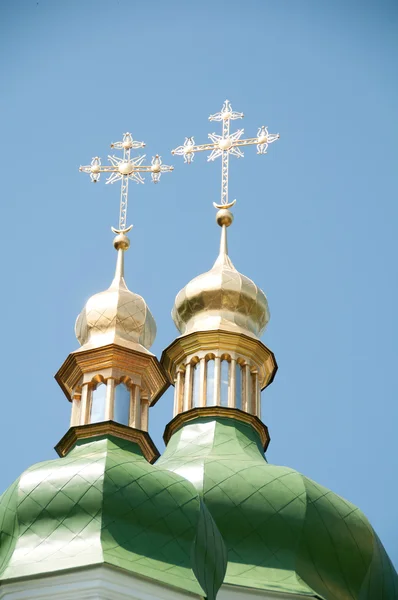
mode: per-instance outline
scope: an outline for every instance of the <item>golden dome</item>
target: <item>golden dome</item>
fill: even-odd
[[[156,336],[156,323],[144,299],[139,295],[130,291],[127,287],[124,278],[124,251],[129,247],[129,239],[122,233],[115,240],[114,244],[118,252],[117,265],[114,279],[108,289],[94,295],[89,299],[76,321],[75,328],[75,333],[78,340],[85,349],[106,345],[114,342],[122,344],[127,343],[134,345],[138,344],[147,349],[151,347]]]
[[[229,213],[230,218],[225,218],[225,214],[217,216],[217,220],[222,228],[220,248],[220,253],[211,270],[198,276],[188,283],[177,295],[172,312],[172,317],[177,327],[181,333],[186,335],[195,331],[204,331],[220,329],[239,332],[251,336],[259,337],[264,330],[270,318],[267,300],[263,291],[255,285],[253,281],[237,271],[228,255],[226,229],[232,221],[232,214],[224,210],[219,212]]]

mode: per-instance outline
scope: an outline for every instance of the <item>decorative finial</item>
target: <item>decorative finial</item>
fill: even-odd
[[[184,144],[172,151],[173,156],[175,154],[184,156],[184,162],[191,163],[194,157],[194,153],[202,151],[212,151],[208,157],[208,161],[213,161],[221,155],[222,159],[221,204],[213,203],[216,209],[227,209],[232,207],[236,201],[229,202],[228,195],[228,185],[229,155],[231,154],[239,158],[244,156],[241,146],[256,145],[258,154],[266,154],[268,145],[279,138],[279,134],[270,134],[265,126],[260,127],[257,133],[257,137],[245,139],[240,139],[245,129],[240,129],[234,133],[230,134],[230,121],[243,118],[243,113],[233,111],[230,101],[226,100],[220,112],[209,116],[209,121],[222,121],[222,135],[213,134],[207,134],[212,143],[200,145],[196,145],[193,137],[185,138]]]
[[[229,262],[228,255],[227,233],[227,229],[232,223],[234,218],[232,212],[228,209],[224,207],[218,210],[216,214],[216,220],[217,224],[221,227],[221,231],[220,248],[219,255],[216,261],[215,266],[219,264]]]
[[[146,143],[134,140],[131,134],[128,132],[123,135],[122,141],[111,144],[111,148],[123,150],[123,157],[112,156],[108,155],[108,159],[112,165],[102,165],[100,157],[94,157],[89,166],[80,166],[80,171],[90,174],[91,181],[95,183],[99,180],[101,172],[110,173],[110,175],[106,181],[107,184],[116,182],[121,180],[121,193],[120,204],[119,225],[118,229],[112,228],[112,231],[117,234],[126,234],[132,227],[126,227],[127,217],[128,195],[128,183],[130,179],[138,183],[144,183],[144,179],[141,174],[150,172],[153,183],[158,183],[162,172],[171,172],[175,167],[162,164],[161,158],[158,154],[152,158],[151,165],[143,165],[146,154],[133,158],[130,157],[131,150],[144,147]]]

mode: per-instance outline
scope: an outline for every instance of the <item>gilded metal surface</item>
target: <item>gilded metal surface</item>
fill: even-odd
[[[263,291],[251,280],[237,271],[228,255],[226,224],[221,226],[221,234],[220,253],[211,270],[193,279],[178,293],[172,312],[173,319],[180,332],[185,335],[197,331],[224,329],[238,332],[257,337],[263,332],[270,318],[267,300]]]
[[[211,417],[233,419],[250,425],[259,435],[264,452],[266,451],[270,442],[269,432],[267,426],[257,417],[235,408],[227,408],[218,406],[210,407],[194,408],[179,414],[166,426],[163,438],[167,446],[171,437],[186,423],[198,419]]]
[[[101,375],[105,378],[110,377],[118,379],[122,376],[140,376],[142,389],[146,390],[149,397],[150,406],[154,404],[167,388],[169,384],[163,369],[158,360],[152,353],[143,350],[142,346],[136,344],[119,342],[96,348],[80,349],[70,354],[56,374],[55,378],[69,400],[71,400],[76,388],[93,375]]]
[[[66,456],[75,445],[78,440],[94,438],[109,435],[135,443],[139,446],[143,455],[150,464],[154,463],[160,456],[159,452],[148,433],[145,431],[136,429],[111,421],[106,421],[98,423],[71,427],[54,448],[60,457]]]
[[[116,242],[119,247],[115,276],[109,288],[91,297],[76,320],[75,330],[76,336],[81,345],[92,348],[102,346],[114,342],[115,338],[139,344],[148,349],[153,343],[156,336],[156,323],[144,299],[139,295],[128,290],[124,277],[124,246],[118,239],[120,235],[116,237]]]
[[[170,383],[174,384],[176,373],[176,369],[179,365],[183,364],[186,357],[202,352],[214,352],[221,349],[225,352],[233,352],[245,357],[257,365],[261,389],[263,389],[272,383],[278,367],[273,352],[258,339],[239,333],[227,331],[215,330],[217,331],[200,331],[176,338],[163,352],[161,358],[161,363],[169,379]]]

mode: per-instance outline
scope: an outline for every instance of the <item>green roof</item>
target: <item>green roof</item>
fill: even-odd
[[[193,485],[179,475],[147,463],[137,444],[109,436],[79,442],[65,458],[40,463],[28,469],[0,498],[0,580],[31,576],[91,565],[108,564],[138,575],[213,599],[223,580],[226,564],[226,555],[222,539],[212,518]]]
[[[222,583],[262,590],[270,590],[328,600],[398,600],[398,577],[380,541],[364,515],[352,504],[292,469],[268,464],[265,459],[258,434],[250,425],[235,418],[199,417],[182,425],[171,438],[165,452],[155,465],[148,463],[137,444],[110,435],[78,441],[66,457],[38,464],[27,470],[0,498],[0,581],[61,572],[68,569],[103,564],[214,600]]]
[[[171,438],[166,450],[156,464],[180,474],[194,483],[221,532],[228,551],[228,564],[225,583],[260,589],[294,593],[333,600],[390,600],[398,598],[398,581],[396,572],[378,538],[363,513],[349,502],[290,468],[272,465],[266,462],[257,432],[249,425],[235,419],[208,417],[185,423]]]

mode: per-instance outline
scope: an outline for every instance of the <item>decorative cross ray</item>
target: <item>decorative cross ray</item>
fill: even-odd
[[[141,173],[146,173],[150,171],[153,183],[158,183],[160,179],[161,173],[173,171],[174,167],[162,164],[161,157],[158,155],[152,157],[151,165],[142,165],[146,155],[141,155],[134,158],[129,157],[131,150],[144,147],[146,143],[134,140],[131,134],[127,132],[123,136],[122,141],[110,144],[112,149],[123,150],[123,157],[107,155],[111,165],[102,165],[100,157],[94,157],[89,166],[80,166],[80,171],[90,174],[91,181],[95,183],[100,179],[101,173],[110,173],[105,184],[112,184],[121,180],[121,190],[119,224],[119,229],[112,229],[117,233],[126,231],[126,226],[128,199],[128,183],[130,179],[138,183],[144,183],[144,179]]]
[[[222,161],[221,204],[215,206],[218,208],[232,206],[235,202],[229,203],[228,192],[229,154],[239,158],[244,156],[241,147],[252,145],[257,145],[257,154],[266,154],[268,145],[275,141],[279,138],[279,134],[270,134],[265,126],[259,128],[256,137],[244,139],[240,139],[244,132],[243,128],[230,135],[230,121],[243,118],[243,113],[233,111],[230,101],[226,100],[220,112],[214,114],[209,117],[210,121],[222,121],[222,136],[215,133],[207,134],[212,143],[200,145],[196,145],[193,137],[185,138],[184,144],[172,150],[172,154],[180,155],[184,156],[184,162],[189,164],[193,161],[195,152],[204,151],[211,151],[207,161],[213,161],[221,155]]]

